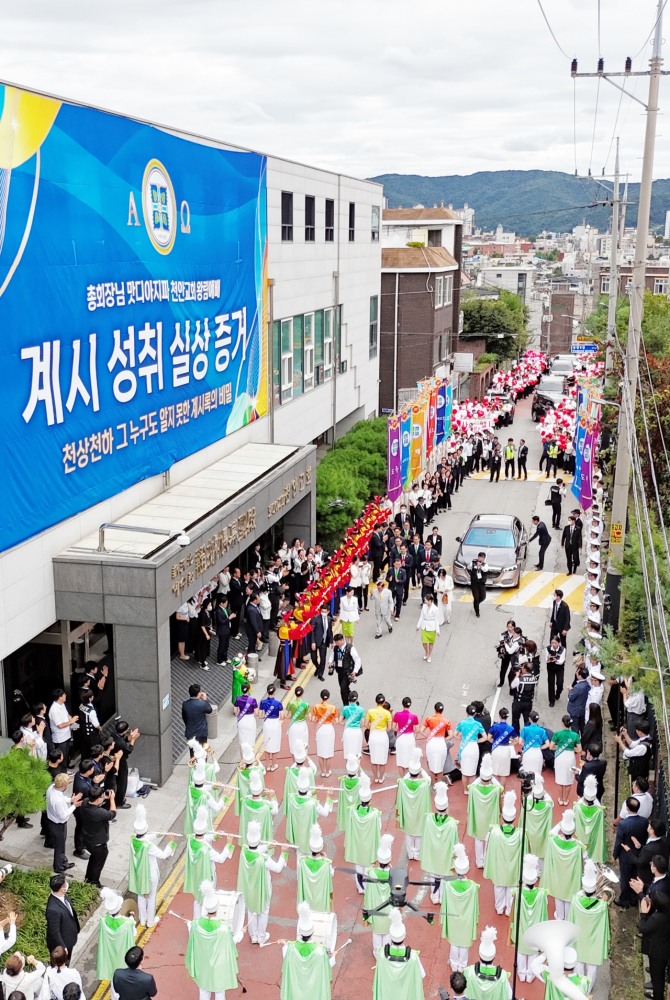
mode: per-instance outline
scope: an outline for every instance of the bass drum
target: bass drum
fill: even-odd
[[[216,894],[218,899],[217,918],[221,919],[231,930],[235,942],[238,943],[243,939],[245,919],[245,906],[244,899],[241,893],[233,891],[218,890]]]
[[[337,921],[337,915],[333,913],[316,911],[312,911],[312,917],[314,925],[313,941],[323,945],[330,954],[334,952],[336,948],[338,926]]]

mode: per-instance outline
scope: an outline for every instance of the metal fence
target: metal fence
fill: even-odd
[[[648,717],[650,723],[654,749],[654,766],[653,770],[655,781],[654,791],[656,803],[655,812],[668,826],[670,814],[668,795],[669,789],[665,762],[667,758],[665,743],[665,734],[662,726],[658,726],[656,714],[653,704],[649,702]]]

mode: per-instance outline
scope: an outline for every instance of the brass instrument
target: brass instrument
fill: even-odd
[[[205,753],[205,760],[208,762],[216,762],[215,752],[209,744],[203,744],[202,748]],[[188,764],[189,767],[194,767],[196,764],[201,762],[202,758],[199,759],[194,756],[189,759]]]
[[[616,894],[615,886],[619,884],[619,877],[613,869],[602,863],[596,863],[597,875],[596,885],[594,895],[608,903],[612,902]]]

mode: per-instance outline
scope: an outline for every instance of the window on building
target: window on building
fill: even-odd
[[[305,242],[315,242],[315,197],[306,195],[305,198]]]
[[[338,305],[334,311],[334,357],[337,362],[341,357],[341,342],[342,320],[342,306]]]
[[[610,280],[609,276],[601,276],[600,283],[600,290],[601,294],[608,294],[610,289]]]
[[[442,229],[428,229],[428,241],[427,243],[428,247],[442,247]]]
[[[667,295],[668,291],[668,279],[664,278],[654,278],[653,294],[658,295]]]
[[[281,192],[281,235],[282,241],[293,241],[293,194],[290,192]]]
[[[630,294],[633,287],[633,281],[632,277],[628,277],[626,280],[625,287],[625,294],[629,295]]]
[[[376,357],[378,352],[378,316],[379,296],[372,296],[370,299],[370,313],[369,336],[369,356],[371,360]]]
[[[446,306],[452,304],[453,298],[453,275],[444,275],[444,305]]]
[[[272,331],[272,362],[273,384],[273,397],[275,406],[281,404],[281,322],[277,320],[273,322]]]
[[[293,399],[303,394],[303,325],[304,317],[302,315],[293,317]]]
[[[356,205],[352,201],[349,205],[348,237],[349,242],[354,242],[355,238],[355,225]]]
[[[303,332],[304,345],[303,368],[304,389],[305,393],[314,387],[314,361],[315,357],[314,352],[314,313],[309,313],[304,316]]]
[[[380,210],[378,206],[371,206],[371,242],[379,242],[380,214]]]
[[[334,242],[335,203],[333,199],[325,199],[325,242]]]
[[[322,309],[314,312],[314,355],[315,377],[315,385],[318,386],[322,384],[324,380],[324,314]]]
[[[293,319],[281,320],[281,403],[287,402],[293,398]]]
[[[441,308],[443,305],[443,276],[436,276],[434,284],[434,305],[435,309]]]
[[[333,374],[333,308],[324,310],[324,322],[323,331],[324,335],[323,346],[323,359],[324,381],[331,378]]]

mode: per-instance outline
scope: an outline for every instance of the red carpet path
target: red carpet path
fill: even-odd
[[[353,875],[335,870],[333,906],[338,918],[338,947],[351,937],[353,942],[339,954],[333,971],[332,994],[334,1000],[356,997],[370,997],[372,993],[373,965],[371,931],[361,917],[362,896],[357,892]],[[155,976],[160,996],[196,996],[197,987],[187,975],[184,964],[187,930],[185,924],[164,911],[162,919],[146,944],[144,968]],[[438,906],[431,904],[427,889],[410,886],[410,898],[424,910],[436,913],[434,926],[405,909],[406,944],[418,949],[425,969],[424,992],[426,998],[436,997],[438,985],[447,986],[451,970],[448,964],[449,944],[441,935]],[[497,962],[512,973],[513,949],[509,942],[509,920],[495,914],[492,885],[475,866],[473,840],[465,835],[467,799],[460,781],[449,789],[450,814],[458,820],[461,839],[465,844],[471,863],[470,877],[481,882],[479,932],[489,923],[498,927]],[[240,977],[247,989],[248,1000],[277,996],[281,977],[281,946],[252,947],[247,934],[238,948]],[[279,876],[273,875],[273,892],[268,929],[272,940],[295,938],[296,916],[296,888],[295,855],[291,850],[288,867]],[[403,834],[395,826],[395,791],[391,790],[373,796],[373,805],[382,810],[384,831],[394,834],[393,864],[406,865]],[[336,866],[344,866],[343,849],[344,835],[335,830],[335,810],[327,819],[321,820],[326,852]],[[238,850],[233,859],[217,867],[217,888],[236,890]],[[280,799],[283,791],[284,768],[289,762],[287,741],[284,736],[283,749],[287,756],[276,771],[265,776],[267,786],[276,790]],[[318,784],[336,787],[338,778],[344,771],[344,762],[340,751],[341,729],[338,735],[332,776],[327,779],[316,778]],[[517,983],[517,995],[528,1000],[542,1000],[545,985],[535,981],[531,984]],[[185,917],[192,917],[192,897],[179,891],[168,907]],[[557,798],[552,771],[544,771],[546,787],[554,800],[555,823],[559,819],[563,808],[556,805]],[[237,833],[238,823],[231,807],[224,817],[221,828]],[[396,779],[395,758],[390,755],[386,784]],[[280,811],[275,838],[284,841],[285,821]],[[410,862],[410,877],[419,880],[423,876],[417,861]],[[511,775],[507,786],[518,791],[518,779]],[[470,962],[477,961],[477,943],[470,950]],[[363,767],[370,772],[369,757],[363,756]],[[553,917],[553,907],[550,899],[548,916]],[[326,792],[318,792],[320,802],[326,798]],[[313,731],[309,749],[314,749]]]

